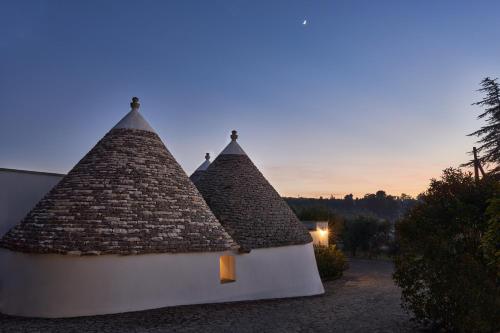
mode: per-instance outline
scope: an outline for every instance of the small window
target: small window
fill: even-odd
[[[220,282],[223,283],[227,283],[234,282],[236,281],[235,270],[235,257],[233,256],[226,255],[220,257]]]

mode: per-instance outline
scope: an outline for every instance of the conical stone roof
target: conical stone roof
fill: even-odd
[[[235,243],[217,220],[195,187],[155,132],[139,113],[138,98],[133,98],[132,111],[128,114],[98,142],[95,146],[36,206],[23,220],[3,237],[0,243],[2,247],[15,251],[34,253],[51,253],[80,255],[97,254],[130,254],[223,251],[234,247]]]
[[[210,165],[203,174],[195,183],[207,203],[225,229],[240,246],[244,250],[311,243],[312,239],[309,233],[286,203],[260,172],[236,141],[237,133],[233,131],[231,137],[232,141]]]
[[[205,161],[196,169],[190,177],[190,178],[192,182],[196,182],[204,173],[209,166],[210,164],[210,154],[208,153],[206,153],[205,157]]]

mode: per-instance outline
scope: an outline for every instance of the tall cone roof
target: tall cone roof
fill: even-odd
[[[45,196],[25,218],[2,238],[0,245],[14,251],[37,253],[82,254],[133,254],[179,252],[222,251],[234,247],[234,242],[214,216],[195,187],[151,127],[139,113],[138,98],[133,98],[132,110],[96,144],[94,148]]]
[[[312,241],[310,234],[282,198],[260,172],[236,141],[238,136],[235,130],[231,136],[232,141],[211,164],[195,184],[211,209],[229,234],[240,245],[243,250],[291,245],[305,244]]]

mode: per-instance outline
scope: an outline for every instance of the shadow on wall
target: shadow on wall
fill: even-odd
[[[64,174],[47,173],[12,169],[0,168],[0,236],[2,236],[11,228],[21,221],[44,195],[46,194],[63,178]]]

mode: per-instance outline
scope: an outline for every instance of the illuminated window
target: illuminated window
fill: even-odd
[[[235,260],[234,256],[230,256],[226,255],[220,257],[220,282],[223,283],[227,283],[234,282],[236,281],[235,270]]]

